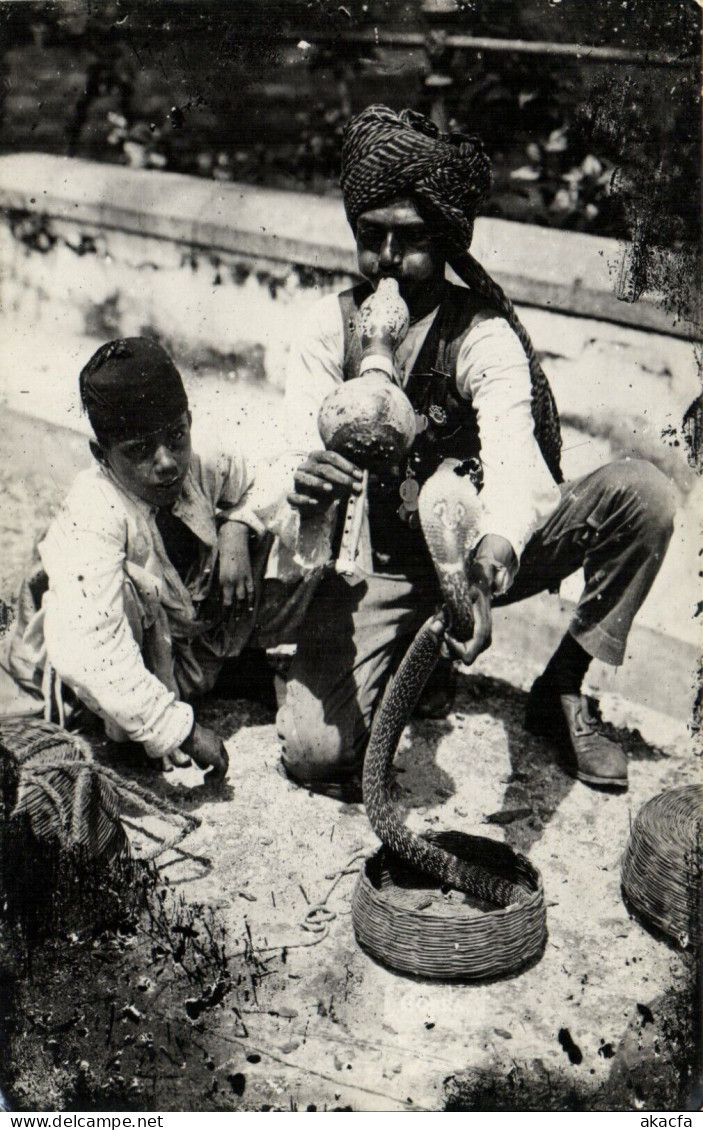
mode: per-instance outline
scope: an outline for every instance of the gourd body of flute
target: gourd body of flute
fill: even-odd
[[[355,330],[361,346],[360,375],[339,385],[323,402],[318,419],[320,434],[326,447],[342,455],[365,470],[386,471],[398,463],[411,447],[416,435],[415,413],[408,399],[389,374],[395,373],[395,352],[406,336],[409,325],[408,309],[400,295],[396,279],[383,278],[359,309]],[[378,358],[379,368],[373,365]]]
[[[318,421],[321,437],[327,448],[340,454],[361,468],[380,472],[396,465],[408,451],[415,437],[416,430],[415,413],[407,397],[384,371],[369,370],[360,377],[344,383],[324,400]]]
[[[398,464],[411,447],[416,435],[415,413],[408,399],[391,377],[395,370],[395,351],[406,335],[409,325],[409,310],[400,296],[397,281],[383,278],[374,292],[359,308],[355,329],[361,348],[360,375],[339,384],[324,400],[318,416],[318,430],[326,448],[339,454],[365,471],[387,471]],[[322,512],[301,520],[296,559],[303,568],[313,568],[328,561],[331,555],[331,543],[339,508],[336,502]],[[343,544],[340,551],[344,572],[350,572],[355,559],[365,501],[366,475],[362,497],[350,496],[345,516]]]

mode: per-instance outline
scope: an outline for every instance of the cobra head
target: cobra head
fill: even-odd
[[[453,637],[464,642],[473,637],[474,624],[467,572],[467,560],[480,535],[481,503],[476,488],[468,476],[458,473],[462,465],[460,461],[447,459],[423,486],[418,499],[420,523],[437,575],[444,602],[443,614],[452,618],[447,628]]]

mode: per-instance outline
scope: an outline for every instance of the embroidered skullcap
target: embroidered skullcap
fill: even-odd
[[[442,134],[434,122],[423,115],[408,109],[396,112],[386,106],[372,105],[351,119],[346,126],[343,139],[341,185],[347,217],[354,231],[360,213],[409,196],[425,220],[434,224],[449,241],[465,250],[472,239],[474,219],[491,186],[492,178],[489,159],[479,139],[458,134]]]
[[[154,341],[140,336],[112,341],[100,347],[81,371],[79,385],[81,401],[96,435],[99,439],[112,442],[151,434],[169,425],[188,409],[188,399],[180,374],[166,351]]]

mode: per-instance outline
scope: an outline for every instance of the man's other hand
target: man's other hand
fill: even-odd
[[[347,499],[351,493],[361,493],[363,472],[347,459],[337,453],[325,450],[311,453],[295,472],[294,481],[295,490],[288,495],[288,502],[303,515],[309,515],[326,508],[334,499]]]
[[[474,633],[469,641],[459,641],[448,633],[445,639],[451,656],[462,661],[466,666],[470,666],[480,654],[490,646],[492,638],[492,613],[491,596],[493,581],[493,567],[476,559],[468,565],[469,600],[474,622]]]

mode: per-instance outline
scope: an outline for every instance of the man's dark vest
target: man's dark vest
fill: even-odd
[[[427,419],[427,428],[418,435],[399,475],[371,481],[369,491],[369,509],[372,545],[382,571],[394,572],[408,554],[422,553],[422,539],[418,531],[410,530],[397,514],[401,501],[398,490],[409,469],[421,485],[447,457],[461,460],[479,489],[482,485],[479,432],[476,412],[470,400],[460,397],[456,385],[457,360],[464,340],[476,315],[491,308],[485,297],[462,287],[447,283],[444,297],[404,387],[405,392],[418,415]],[[344,381],[358,374],[359,346],[353,332],[356,310],[373,289],[367,282],[339,294],[344,328]],[[533,402],[536,439],[555,481],[561,481],[560,467],[551,459],[547,433],[556,426],[555,420],[547,421],[537,416]]]

